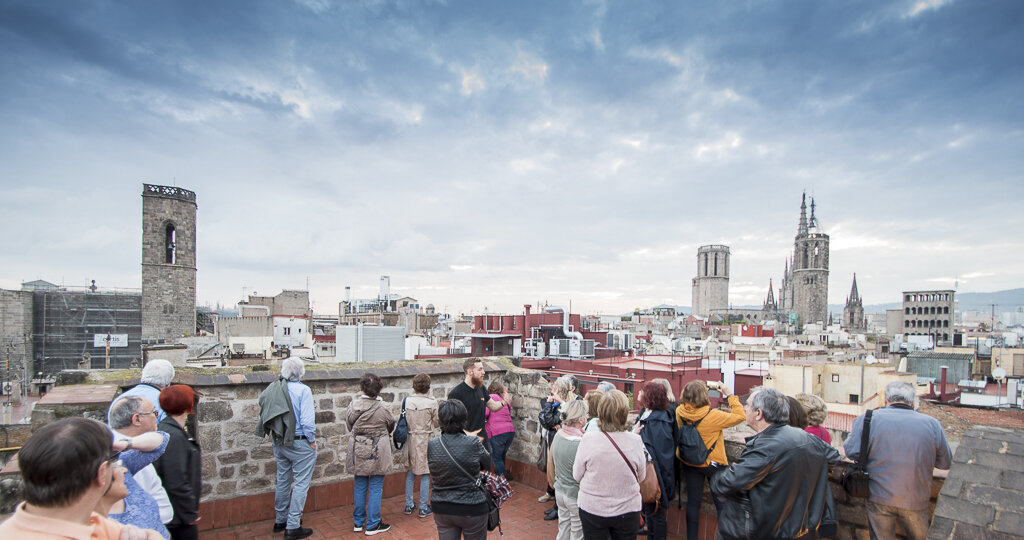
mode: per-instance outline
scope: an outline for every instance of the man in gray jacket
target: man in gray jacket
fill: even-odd
[[[949,469],[951,465],[951,451],[941,424],[936,419],[914,411],[913,406],[916,395],[913,386],[904,382],[891,382],[885,389],[885,406],[873,411],[869,429],[867,471],[870,477],[870,496],[867,504],[868,522],[871,539],[895,539],[896,523],[901,523],[908,539],[924,540],[927,536],[930,521],[929,504],[934,468]],[[844,445],[847,456],[855,460],[859,456],[864,418],[862,414],[854,421],[851,432]]]

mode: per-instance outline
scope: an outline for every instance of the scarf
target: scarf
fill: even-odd
[[[560,429],[567,440],[577,440],[583,437],[583,430],[580,428],[570,427],[564,426]]]

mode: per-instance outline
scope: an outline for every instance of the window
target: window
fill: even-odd
[[[291,328],[289,327],[285,327],[283,330],[283,335],[287,335],[285,336],[291,335]]]
[[[949,313],[949,309],[947,305],[946,307],[943,307],[943,314],[947,314]]]
[[[822,381],[822,376],[823,375],[819,374],[817,376],[817,382],[820,384]]]
[[[714,275],[717,276],[718,274],[718,254],[716,253],[714,257],[714,263],[713,267]]]
[[[906,321],[905,319],[904,323],[905,321],[905,328],[908,328],[910,325],[910,321]]]
[[[832,374],[832,382],[839,382],[839,374]]]
[[[906,308],[905,309],[905,314],[909,315],[910,313],[910,308],[908,307]]]
[[[908,294],[906,295],[905,296],[905,302],[909,302],[910,300],[910,295]]]
[[[176,239],[175,228],[173,224],[167,223],[165,230],[165,240],[164,244],[165,250],[165,264],[175,264],[175,245]]]
[[[855,404],[859,403],[859,395],[857,394],[849,394],[849,403],[851,404]]]

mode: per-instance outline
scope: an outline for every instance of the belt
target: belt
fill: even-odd
[[[308,441],[308,438],[304,435],[300,436],[296,436],[295,435],[294,440],[297,440],[304,439]]]

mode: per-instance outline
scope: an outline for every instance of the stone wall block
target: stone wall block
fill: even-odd
[[[216,494],[221,495],[230,496],[237,492],[237,482],[234,480],[230,480],[219,483],[216,488]],[[204,491],[204,495],[206,495],[205,490]]]
[[[212,454],[218,452],[222,449],[222,437],[221,426],[216,424],[204,424],[200,423],[198,427],[198,434],[199,444],[203,452],[207,454]]]
[[[198,408],[198,421],[202,423],[209,423],[222,422],[233,418],[234,414],[230,403],[219,401],[200,401]]]
[[[956,464],[951,468],[948,478],[959,478],[971,482],[990,484],[994,485],[998,483],[1000,474],[1000,470],[974,464]]]
[[[324,410],[326,411],[316,412],[315,415],[315,424],[318,425],[331,424],[336,422],[336,416],[334,410]]]
[[[351,403],[354,395],[342,395],[334,399],[335,407],[344,411]]]
[[[1004,488],[1020,492],[1024,492],[1024,473],[1013,471],[1003,471],[1000,486]]]
[[[1003,447],[1003,441],[974,437],[963,437],[958,448],[966,448],[977,449],[992,452],[996,452]]]
[[[266,442],[253,446],[249,449],[250,459],[255,460],[265,460],[274,458],[272,443]]]
[[[325,410],[329,410],[333,409],[334,403],[330,397],[319,399],[318,404],[318,409],[323,411]]]
[[[239,474],[242,476],[248,476],[256,474],[259,472],[260,468],[257,464],[251,462],[247,462],[239,468]]]
[[[222,479],[230,479],[234,477],[235,471],[235,466],[224,466],[219,469],[219,477]]]
[[[1018,499],[1019,503],[1019,493],[995,487],[980,485],[971,485],[966,492],[966,500],[976,503],[990,505],[997,508],[1004,507],[1006,502]]]
[[[961,478],[947,478],[944,483],[940,494],[946,496],[956,498],[960,497],[965,481]]]
[[[995,531],[1016,535],[1024,535],[1024,513],[1021,513],[1020,500],[1019,497],[1016,502],[1018,511],[1014,511],[1006,510],[1000,511],[992,527]],[[1014,504],[1013,499],[1009,499],[1001,506],[1006,506]]]
[[[1024,460],[1017,456],[1005,454],[986,452],[978,452],[976,456],[977,463],[985,467],[989,467],[997,471],[1006,470],[1024,472]]]
[[[316,463],[319,465],[326,464],[330,463],[335,461],[336,455],[334,451],[330,450],[320,449],[317,453]]]
[[[228,452],[224,452],[217,455],[217,460],[221,465],[230,464],[236,464],[245,462],[248,456],[246,450],[242,449]]]
[[[995,510],[987,506],[958,499],[944,498],[942,502],[936,509],[935,516],[949,518],[956,521],[984,527],[993,521],[995,514]]]

